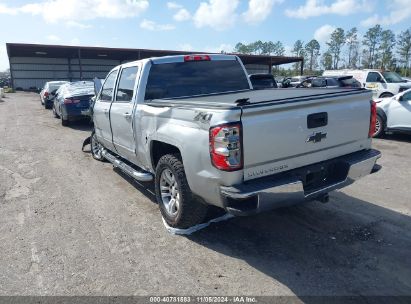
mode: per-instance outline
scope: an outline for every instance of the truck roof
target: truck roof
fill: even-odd
[[[239,57],[235,55],[219,54],[189,54],[185,55],[175,55],[156,57],[147,58],[129,62],[116,66],[113,70],[121,66],[131,65],[135,63],[141,63],[151,62],[154,64],[163,64],[167,63],[184,62],[184,61],[187,56],[189,57],[200,56],[207,56],[212,60],[239,60]]]

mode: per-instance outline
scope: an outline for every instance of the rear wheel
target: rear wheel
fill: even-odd
[[[53,115],[55,118],[59,118],[59,116],[56,111],[54,104],[53,105],[52,107]]]
[[[382,137],[384,134],[385,126],[385,122],[382,116],[378,114],[377,113],[376,119],[375,132],[373,136],[374,137]]]
[[[69,124],[69,120],[63,118],[62,114],[60,117],[61,117],[61,122],[62,126],[68,126]]]
[[[156,197],[161,212],[164,219],[167,223],[171,227],[184,229],[201,223],[205,218],[207,214],[208,206],[195,197],[192,193],[187,181],[184,169],[184,167],[179,155],[168,154],[161,157],[156,167],[155,182]]]
[[[64,119],[63,113],[62,112],[60,107],[60,114],[61,122],[62,126],[67,126],[69,125],[69,121],[68,119]]]

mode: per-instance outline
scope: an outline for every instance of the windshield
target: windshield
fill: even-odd
[[[168,98],[172,98],[228,92],[233,91],[248,90],[250,89],[247,77],[239,62],[235,60],[220,60],[218,61],[204,61],[182,62],[159,64],[153,64],[149,74],[146,89],[145,100]]]
[[[384,72],[382,73],[385,79],[388,83],[400,83],[405,82],[402,78],[401,76],[394,72]]]

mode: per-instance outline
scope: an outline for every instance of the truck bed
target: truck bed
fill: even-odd
[[[369,93],[369,91],[364,89],[351,89],[329,88],[283,88],[278,88],[276,89],[252,90],[234,93],[227,93],[213,94],[202,96],[196,96],[166,99],[157,99],[145,102],[148,104],[165,106],[163,105],[174,106],[172,105],[203,106],[214,108],[234,108],[240,106],[252,105],[266,103],[289,103],[301,101],[307,101],[316,99],[329,98],[346,95],[351,95]]]

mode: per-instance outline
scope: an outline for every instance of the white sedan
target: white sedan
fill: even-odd
[[[411,88],[392,97],[385,98],[381,98],[374,100],[377,104],[377,112],[376,127],[374,137],[379,137],[387,133],[392,133],[396,132],[407,133],[411,134]]]

